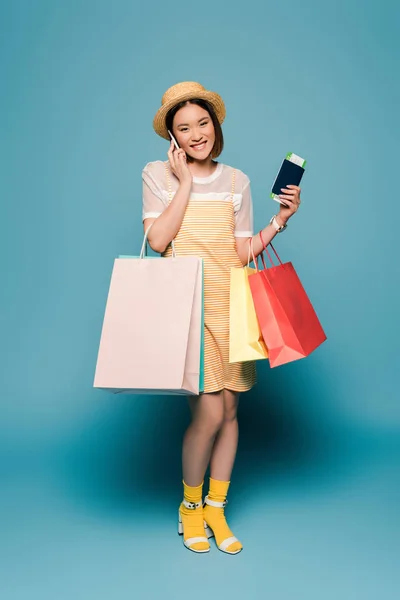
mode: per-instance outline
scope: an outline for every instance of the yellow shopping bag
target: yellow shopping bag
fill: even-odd
[[[257,360],[268,358],[268,351],[263,339],[255,311],[248,279],[249,275],[255,273],[257,270],[247,266],[243,268],[232,268],[230,282],[230,314],[229,359],[229,363]]]

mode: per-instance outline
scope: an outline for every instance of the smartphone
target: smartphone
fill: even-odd
[[[299,156],[293,153],[288,153],[282,163],[271,190],[271,197],[281,204],[285,205],[284,201],[278,197],[282,193],[281,188],[285,188],[289,185],[299,185],[304,173],[306,161]]]
[[[175,138],[169,130],[168,131],[168,132],[176,148],[177,149],[179,150],[180,148]]]

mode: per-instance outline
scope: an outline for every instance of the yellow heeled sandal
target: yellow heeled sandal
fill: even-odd
[[[219,544],[217,544],[218,549],[223,552],[229,554],[233,555],[237,554],[242,551],[243,547],[233,550],[227,550],[230,546],[236,543],[241,545],[240,541],[234,536],[228,536]],[[224,509],[228,502],[226,499],[222,502],[212,501],[207,495],[204,502],[204,505],[220,509]],[[207,517],[205,515],[205,525],[211,534],[212,535],[207,537],[215,537],[214,531],[210,525],[207,521]]]
[[[210,547],[208,539],[212,535],[211,531],[206,524],[203,518],[203,507],[202,502],[189,502],[183,499],[182,504],[179,508],[178,515],[178,534],[183,536],[183,542],[186,548],[197,553],[205,553],[210,551]],[[198,518],[195,523],[185,525],[190,526],[194,529],[204,532],[204,535],[195,535],[186,539],[184,536],[184,523],[182,518],[181,507],[182,505],[187,509],[199,512],[198,513]],[[190,521],[191,517],[186,520]]]

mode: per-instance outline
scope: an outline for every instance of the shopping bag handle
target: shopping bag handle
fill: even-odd
[[[253,262],[257,272],[259,271],[258,262],[258,257],[255,257],[254,253],[253,242],[253,237],[252,235],[249,239],[248,250],[248,258],[247,267],[249,267],[251,261]]]
[[[249,240],[249,256],[251,252],[251,257],[257,272],[259,271],[258,264],[258,257],[255,257],[254,253],[253,244],[253,238],[252,236]],[[250,260],[249,261],[250,263]]]
[[[266,245],[265,244],[262,233],[262,229],[259,233],[260,238],[264,249],[273,268],[275,265],[271,257],[271,255]],[[283,264],[279,256],[272,243],[271,241],[269,244],[271,247],[279,262],[282,267],[284,265]],[[262,263],[265,269],[269,268],[266,266],[263,252],[262,251],[261,256]]]
[[[154,222],[152,223],[151,223],[147,230],[146,229],[145,233],[141,250],[140,255],[140,259],[144,259],[145,256],[147,256],[147,252],[148,236],[150,230]],[[172,257],[176,259],[176,254],[175,247],[173,239],[171,242],[172,252]]]
[[[250,265],[251,260],[253,260],[254,263],[255,261],[253,247],[252,245],[253,239],[252,237],[249,238],[248,251],[248,258],[247,265],[245,266],[249,267]]]

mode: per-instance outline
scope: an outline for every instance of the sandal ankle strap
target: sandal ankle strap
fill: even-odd
[[[227,505],[228,501],[227,498],[225,501],[221,502],[217,502],[209,499],[208,496],[206,496],[204,502],[204,503],[217,508],[223,508]]]
[[[189,509],[194,510],[201,507],[202,506],[202,502],[195,503],[193,502],[189,502],[184,499],[183,499],[182,503],[183,503],[185,507]]]

